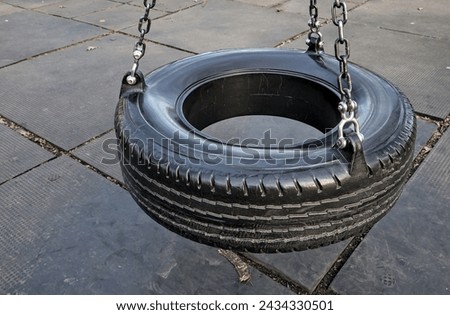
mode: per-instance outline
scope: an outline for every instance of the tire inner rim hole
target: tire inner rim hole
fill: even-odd
[[[188,91],[182,105],[182,111],[187,121],[196,129],[201,131],[210,137],[229,144],[256,147],[264,147],[268,144],[276,146],[304,143],[323,138],[325,133],[337,126],[340,120],[340,115],[337,109],[339,98],[336,92],[318,81],[286,74],[272,73],[248,73],[220,77],[197,85]]]

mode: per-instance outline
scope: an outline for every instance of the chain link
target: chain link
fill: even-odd
[[[350,45],[349,40],[344,37],[344,27],[348,20],[348,11],[345,1],[339,0],[334,0],[331,12],[333,24],[338,27],[338,37],[335,42],[335,56],[340,65],[340,73],[337,80],[338,86],[341,96],[341,101],[339,102],[338,109],[341,114],[341,121],[338,126],[338,135],[337,146],[340,148],[344,148],[348,145],[344,135],[344,128],[349,125],[353,126],[355,132],[362,142],[364,138],[360,131],[360,124],[356,118],[357,104],[352,98],[352,81],[351,76],[348,70],[348,60],[350,57]]]
[[[310,27],[310,31],[306,40],[306,44],[315,52],[319,52],[323,51],[324,46],[322,33],[320,31],[321,24],[318,18],[318,13],[317,0],[310,0],[309,10],[310,18],[308,22],[308,26]]]
[[[154,8],[156,4],[156,0],[147,1],[149,0],[144,0],[143,3],[145,8],[145,12],[143,16],[139,20],[138,27],[139,35],[140,33],[139,39],[135,44],[133,52],[133,56],[134,60],[130,73],[127,77],[127,82],[129,85],[133,85],[137,83],[136,72],[138,71],[140,59],[145,55],[146,47],[146,43],[144,42],[145,36],[149,32],[151,27],[150,10]]]

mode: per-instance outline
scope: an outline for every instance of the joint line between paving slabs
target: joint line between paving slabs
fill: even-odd
[[[114,34],[114,32],[109,31],[108,33],[104,33],[84,40],[61,47],[49,50],[29,57],[1,66],[0,65],[0,70],[4,68],[12,66],[20,63],[23,62],[31,60],[56,52],[81,44],[108,36]]]
[[[38,145],[43,149],[51,153],[57,157],[61,156],[63,153],[65,151],[47,140],[35,134],[29,130],[13,121],[4,116],[0,114],[0,123],[25,138],[33,142]]]
[[[166,13],[159,16],[153,18],[152,16],[152,21],[155,21],[183,11],[187,10],[200,5],[205,6],[206,5],[208,0],[203,0],[203,1],[195,3],[186,7],[184,7],[175,11],[167,11],[155,8],[151,10]],[[186,50],[176,47],[172,46],[162,43],[154,41],[147,39],[143,39],[146,41],[156,44],[179,50],[185,52],[194,54],[198,54],[197,53]],[[111,31],[115,33],[130,36],[135,38],[139,38],[139,36],[134,34],[126,33],[120,30],[113,30],[102,26],[98,26],[100,27]],[[127,3],[127,5],[128,5],[139,8],[144,8],[141,4],[139,5],[132,3]],[[117,3],[121,3],[122,2],[112,1]],[[92,25],[97,26],[99,25],[96,25],[92,24]],[[89,24],[88,22],[85,23]],[[137,23],[136,26],[138,25]]]
[[[417,118],[435,123],[437,125],[439,125],[445,121],[448,116],[447,116],[444,118],[427,114],[415,111],[413,112],[415,113]]]
[[[4,116],[0,114],[0,123],[25,138],[33,142],[38,145],[43,149],[55,155],[54,157],[12,178],[7,180],[6,182],[10,180],[18,177],[61,156],[66,156],[72,159],[82,165],[98,174],[113,183],[126,190],[127,189],[123,183],[88,163],[83,161],[71,153],[75,148],[68,151],[56,145],[25,128]],[[77,148],[88,143],[98,138],[111,131],[112,130],[108,130],[108,131],[96,136],[80,145]],[[5,182],[1,182],[0,185],[4,184]]]
[[[2,182],[0,182],[0,186],[23,175],[24,175],[45,164],[54,160],[59,157],[55,156],[51,158],[50,158],[47,160],[36,165],[35,166],[28,169],[27,170],[20,173]]]
[[[145,41],[147,41],[152,43],[155,44],[169,48],[179,50],[179,51],[188,53],[196,55],[200,53],[196,52],[195,52],[178,47],[174,46],[164,43],[159,42],[149,39]]]
[[[329,288],[329,287],[334,279],[340,271],[350,257],[368,233],[373,226],[372,225],[364,232],[354,237],[337,258],[331,267],[325,275],[316,286],[313,290],[312,294],[337,294]]]
[[[40,14],[52,16],[76,22],[81,23],[95,27],[105,30],[107,33],[100,34],[91,38],[87,39],[58,48],[41,53],[21,60],[15,62],[1,67],[0,68],[1,69],[5,67],[13,65],[24,61],[33,59],[43,55],[47,54],[81,44],[90,41],[94,40],[111,35],[116,34],[124,35],[132,38],[139,39],[139,35],[130,34],[125,32],[121,30],[117,30],[111,29],[107,27],[84,21],[77,20],[76,18],[71,18],[63,16],[57,14],[47,13],[42,12],[33,9],[29,10]],[[147,42],[174,49],[184,52],[192,54],[197,54],[199,53],[187,50],[167,44],[159,42],[149,39],[143,39]],[[198,3],[193,5],[174,12],[169,12],[165,15],[154,18],[153,20],[156,20],[199,5]],[[94,11],[96,12],[102,12],[101,11]]]
[[[409,178],[414,174],[419,167],[439,141],[448,129],[450,125],[450,113],[446,118],[442,120],[436,120],[428,116],[420,114],[415,114],[420,118],[424,120],[430,121],[436,124],[437,128],[432,135],[425,145],[418,154],[414,160],[413,164],[413,168],[409,176]]]
[[[409,35],[418,36],[422,37],[427,38],[438,40],[442,40],[442,38],[434,36],[421,34],[417,33],[410,32],[401,30],[388,28],[380,26],[379,29],[388,31],[400,33]]]
[[[74,147],[69,150],[68,149],[68,153],[72,153],[76,150],[84,146],[89,144],[94,141],[115,130],[114,128],[111,128],[95,136],[80,144]]]
[[[150,39],[144,39],[145,42],[148,42],[165,47],[177,50],[183,52],[196,55],[200,53],[188,50],[178,47],[168,44],[160,42]],[[139,37],[140,36],[127,33],[120,30],[116,31],[115,30],[113,34],[117,34],[124,35],[137,39],[139,39]]]
[[[243,261],[256,269],[270,278],[274,281],[287,288],[297,294],[302,295],[306,295],[310,294],[307,288],[289,278],[282,274],[276,271],[271,269],[242,253],[236,252],[236,253]]]
[[[276,7],[284,4],[290,1],[291,0],[283,0],[285,1],[280,1],[280,2],[275,4],[271,6],[268,7],[270,8],[276,8]]]

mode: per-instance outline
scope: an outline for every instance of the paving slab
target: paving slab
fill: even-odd
[[[122,76],[131,68],[132,60],[131,54],[135,39],[122,35],[115,34],[81,44],[5,68],[0,69],[0,75],[9,79],[0,81],[0,91],[1,114],[7,117],[53,143],[67,150],[71,149],[100,134],[112,128],[114,111],[117,103]],[[141,61],[141,69],[144,73],[171,61],[187,56],[188,54],[159,45],[149,44],[147,48],[147,58]]]
[[[23,9],[21,8],[4,3],[0,3],[0,17],[5,16],[3,15],[8,15],[13,13],[23,11]],[[6,19],[3,19],[7,21],[8,21],[7,17]]]
[[[282,3],[276,6],[275,7],[279,10],[299,14],[305,15],[309,15],[309,2],[306,1],[290,0],[288,1],[277,1]],[[319,18],[324,19],[331,19],[331,10],[332,0],[327,2],[318,2]],[[349,10],[367,1],[365,0],[347,0],[346,2]],[[256,0],[239,0],[242,1],[256,2]]]
[[[78,158],[115,179],[123,182],[123,179],[120,167],[120,161],[117,154],[118,150],[117,142],[115,132],[111,131],[104,135],[73,151],[73,154]]]
[[[235,0],[233,1],[240,2],[250,4],[258,6],[269,7],[273,7],[279,5],[284,2],[286,1],[284,0]],[[309,4],[305,4],[304,6],[309,8]]]
[[[0,291],[10,294],[292,294],[289,290],[254,269],[251,283],[241,284],[233,266],[213,248],[187,240],[161,227],[144,214],[136,205],[127,192],[67,157],[62,157],[43,165],[20,177],[0,186],[0,220],[9,224],[0,226]]]
[[[208,1],[206,5],[199,5],[155,20],[148,38],[157,42],[197,53],[213,50],[228,48],[272,47],[289,38],[307,29],[307,20],[302,22],[297,15],[283,12],[276,13],[276,9],[261,7],[233,1],[225,0],[223,1]],[[131,34],[135,33],[134,28],[123,30]]]
[[[450,230],[450,160],[448,156],[448,149],[450,145],[450,133],[445,133],[433,150],[410,180],[396,205],[387,216],[380,221],[369,233],[344,266],[332,283],[331,288],[342,294],[450,294],[450,244],[449,240]]]
[[[450,14],[450,6],[448,0],[435,0],[431,1],[417,0],[396,0],[394,4],[391,0],[371,0],[351,13],[354,20],[372,25],[381,28],[395,30],[401,32],[421,35],[433,38],[450,40],[450,24],[447,22]]]
[[[23,173],[32,168],[54,157],[53,155],[19,134],[5,126],[0,124],[0,141],[1,145],[0,156],[0,185],[12,178]]]
[[[105,31],[97,27],[66,19],[30,11],[20,11],[8,15],[4,15],[0,20],[0,37],[2,40],[0,47],[0,67],[49,51],[101,35]],[[26,27],[24,27],[24,21],[26,21]]]
[[[324,247],[298,252],[274,254],[245,254],[251,259],[263,265],[269,269],[275,271],[291,281],[295,282],[303,287],[308,291],[312,293],[316,287],[332,266],[344,249],[351,241],[347,240]]]
[[[378,26],[359,22],[351,22],[360,19],[357,10],[351,12],[350,21],[346,24],[345,35],[350,41],[351,49],[351,55],[350,60],[383,76],[400,88],[408,97],[417,112],[434,117],[444,119],[450,112],[450,89],[450,75],[448,53],[450,46],[450,41],[435,39],[418,35],[413,35],[379,28]],[[322,28],[327,53],[334,54],[334,42],[337,37],[337,28],[331,23]],[[288,48],[305,48],[305,38],[302,37],[284,46]]]
[[[42,7],[51,4],[55,3],[62,2],[62,0],[42,0],[38,1],[34,0],[5,0],[1,2],[3,2],[24,8],[30,9]]]
[[[165,0],[163,1],[157,1],[156,5],[154,9],[157,10],[171,13],[197,5],[202,5],[209,0]],[[140,7],[143,9],[143,1],[141,0],[135,0],[131,1],[126,1],[133,5]]]
[[[101,11],[98,11],[75,18],[75,19],[80,21],[89,23],[117,31],[123,29],[135,26],[136,31],[135,35],[138,35],[137,26],[139,18],[143,15],[145,9],[130,5],[125,4],[123,5],[111,7]],[[152,10],[150,17],[155,18],[165,14],[164,12]]]
[[[417,155],[430,139],[435,131],[437,131],[438,126],[434,123],[430,121],[425,120],[418,118],[417,121],[417,131],[415,147],[414,154]]]
[[[121,5],[120,3],[107,0],[98,0],[94,1],[90,0],[79,0],[75,1],[71,0],[65,0],[52,5],[48,5],[37,9],[39,11],[45,13],[69,18],[73,18],[96,12],[101,11],[113,7]]]

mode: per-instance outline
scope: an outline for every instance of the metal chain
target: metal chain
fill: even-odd
[[[335,56],[340,65],[340,73],[338,77],[338,86],[341,96],[341,101],[339,102],[338,109],[340,111],[342,119],[338,126],[338,135],[337,146],[344,149],[347,145],[347,141],[344,136],[344,128],[349,125],[353,125],[354,129],[361,142],[365,139],[364,138],[360,131],[360,124],[356,118],[357,104],[352,98],[352,83],[351,76],[348,70],[348,60],[350,56],[350,47],[349,40],[344,37],[344,27],[348,20],[348,12],[346,3],[342,0],[334,0],[331,12],[332,14],[332,21],[338,28],[338,37],[335,42]]]
[[[310,47],[310,49],[317,53],[323,51],[324,46],[322,33],[320,31],[321,24],[318,18],[318,13],[317,0],[310,0],[309,10],[310,18],[308,22],[308,26],[310,27],[310,31],[306,40],[306,44]]]
[[[149,1],[145,0],[143,2],[145,8],[145,12],[143,16],[139,20],[138,26],[138,30],[140,35],[139,40],[135,44],[133,52],[134,64],[133,62],[132,68],[129,75],[128,75],[126,80],[129,85],[134,85],[137,83],[136,72],[138,71],[140,59],[145,55],[146,47],[146,43],[144,42],[145,36],[150,31],[151,25],[151,20],[149,16],[150,10],[154,8],[156,4],[156,0]]]
[[[345,148],[347,145],[347,141],[344,135],[344,128],[349,125],[353,125],[354,130],[362,142],[364,138],[360,131],[360,125],[356,118],[357,104],[352,98],[352,82],[350,74],[348,71],[348,60],[350,56],[350,48],[349,41],[344,36],[344,27],[348,20],[348,13],[347,6],[344,0],[334,0],[331,12],[333,22],[338,28],[338,37],[335,42],[335,55],[340,64],[340,73],[338,77],[338,85],[341,96],[341,100],[338,106],[342,119],[338,126],[338,139],[337,144],[339,148]],[[144,42],[145,36],[149,32],[151,27],[150,10],[154,8],[156,4],[156,0],[144,0],[145,13],[139,20],[138,29],[140,36],[134,47],[133,54],[134,62],[130,73],[127,77],[127,83],[133,85],[137,83],[136,72],[138,71],[140,59],[145,55],[146,43]],[[311,28],[306,42],[314,52],[323,52],[323,37],[320,31],[320,22],[318,19],[318,13],[317,0],[310,0],[310,5],[309,7],[310,19],[307,25]]]

